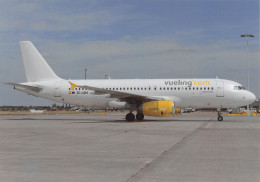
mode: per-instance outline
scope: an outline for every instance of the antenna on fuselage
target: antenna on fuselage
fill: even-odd
[[[105,79],[111,79],[109,75],[105,75]]]

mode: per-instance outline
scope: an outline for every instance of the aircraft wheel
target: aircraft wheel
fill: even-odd
[[[141,113],[137,113],[136,116],[136,120],[139,120],[140,121],[144,119],[144,115]]]
[[[223,121],[223,117],[222,116],[218,116],[218,121]]]
[[[128,113],[126,116],[126,120],[129,121],[134,121],[135,119],[135,115],[132,113]]]

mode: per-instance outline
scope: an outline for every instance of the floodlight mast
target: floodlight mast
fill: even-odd
[[[249,65],[248,50],[248,37],[252,37],[253,39],[254,35],[250,34],[243,34],[239,36],[243,37],[241,38],[246,37],[247,44],[246,45],[247,59],[247,88],[249,91]]]
[[[239,36],[243,37],[242,38],[246,37],[246,41],[247,41],[246,45],[247,59],[247,89],[249,92],[249,64],[248,49],[248,37],[254,38],[253,37],[255,36],[251,34],[243,34]],[[250,115],[250,111],[249,107],[251,106],[247,105],[247,109],[248,117]]]

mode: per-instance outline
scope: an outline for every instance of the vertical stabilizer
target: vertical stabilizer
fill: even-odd
[[[47,80],[59,79],[59,78],[53,71],[41,55],[38,51],[30,41],[20,41],[20,45],[23,61],[25,69],[26,77],[28,82],[32,82],[36,81]]]

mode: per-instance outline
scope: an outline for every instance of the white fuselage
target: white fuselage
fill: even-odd
[[[79,85],[86,85],[109,90],[112,90],[156,98],[156,97],[165,98],[165,100],[173,100],[176,107],[187,108],[187,107],[198,108],[230,108],[242,106],[252,103],[255,99],[255,95],[247,90],[241,89],[235,89],[235,87],[242,86],[238,83],[233,81],[220,79],[117,79],[109,80],[111,79],[97,80],[70,80],[57,79],[53,80],[33,82],[26,82],[26,85],[41,87],[41,91],[37,93],[29,90],[19,90],[35,96],[40,97],[58,102],[74,105],[84,106],[89,108],[102,109],[110,107],[119,108],[129,108],[129,105],[123,102],[119,102],[117,98],[113,98],[109,97],[109,94],[102,94],[100,95],[94,94],[94,91],[77,87],[72,90],[69,81]]]
[[[172,116],[178,111],[174,108],[232,108],[247,105],[255,101],[256,98],[254,94],[244,89],[240,84],[233,81],[218,79],[125,79],[85,80],[66,80],[62,79],[56,75],[36,48],[30,41],[21,41],[20,45],[25,71],[27,82],[23,83],[5,83],[14,86],[15,89],[29,94],[58,102],[74,105],[83,106],[94,109],[104,109],[108,108],[123,109],[129,109],[130,113],[126,114],[126,121],[140,120],[144,120],[144,115],[157,117]],[[218,109],[218,121],[224,120]],[[135,110],[137,111],[136,116],[131,112]]]

